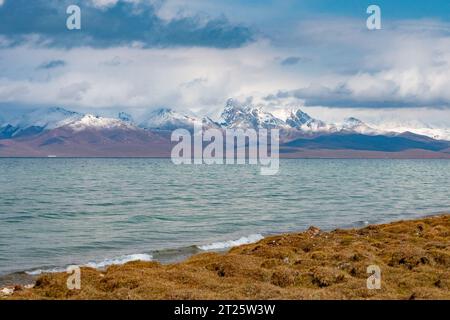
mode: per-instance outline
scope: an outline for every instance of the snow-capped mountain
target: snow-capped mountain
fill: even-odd
[[[161,108],[152,111],[145,116],[143,120],[139,123],[139,127],[146,129],[165,130],[172,130],[180,128],[188,129],[192,129],[195,123],[201,125],[202,121],[195,117],[184,115],[173,110],[169,108]]]
[[[284,115],[281,117],[249,104],[240,104],[232,100],[228,100],[219,120],[188,115],[166,108],[151,111],[142,118],[136,119],[127,113],[121,112],[114,118],[75,112],[58,107],[32,111],[11,121],[6,121],[0,128],[0,156],[45,156],[49,155],[66,156],[170,156],[171,148],[170,131],[180,128],[192,130],[195,124],[210,128],[224,129],[233,128],[248,129],[275,128],[280,129],[280,151],[290,157],[384,157],[388,156],[399,157],[450,158],[450,129],[439,132],[439,139],[447,139],[448,141],[436,141],[438,131],[434,128],[385,127],[369,125],[356,118],[345,119],[342,123],[332,124],[312,117],[300,109],[288,110],[277,109]]]
[[[350,117],[345,119],[343,123],[338,126],[339,130],[343,132],[347,132],[365,134],[369,135],[382,134],[386,134],[390,132],[374,129],[362,121],[358,119],[353,117]]]
[[[266,129],[286,127],[286,123],[272,114],[254,106],[250,105],[240,104],[231,99],[229,99],[221,116],[220,123],[224,128],[258,129],[262,128]]]
[[[315,119],[310,116],[306,113],[299,109],[294,112],[293,110],[285,121],[292,128],[297,129],[302,131],[313,132],[335,132],[337,128],[333,125],[329,125],[321,120]]]
[[[291,131],[289,134],[296,130],[299,133],[316,134],[348,133],[352,132],[371,135],[380,133],[383,131],[372,128],[360,120],[355,118],[346,118],[342,124],[327,123],[321,120],[312,117],[300,109],[288,110],[283,110],[279,109],[277,113],[285,115],[284,120],[269,112],[264,111],[259,107],[255,107],[249,104],[241,104],[229,99],[221,116],[220,124],[225,128],[241,128],[245,129],[250,128],[254,129],[263,128],[277,128],[286,131]]]
[[[0,139],[16,138],[36,134],[61,127],[66,127],[73,130],[94,129],[104,129],[119,128],[153,130],[165,130],[169,131],[179,128],[191,130],[195,124],[210,128],[224,129],[228,128],[257,129],[263,128],[268,129],[275,128],[282,129],[282,135],[289,139],[304,134],[312,135],[319,134],[348,134],[355,133],[367,135],[396,135],[408,132],[433,138],[433,139],[450,141],[450,128],[434,128],[419,121],[412,123],[383,123],[375,125],[369,125],[360,120],[353,117],[347,118],[341,123],[328,123],[312,117],[300,109],[288,110],[278,109],[277,115],[281,112],[285,116],[282,118],[251,104],[241,104],[229,98],[218,122],[208,117],[199,117],[178,112],[168,108],[161,108],[147,113],[143,118],[136,120],[129,113],[120,112],[116,118],[103,117],[71,111],[60,107],[55,107],[44,109],[38,109],[24,114],[10,121],[4,121],[0,123]]]
[[[397,133],[410,132],[416,134],[422,135],[433,138],[433,139],[450,141],[450,128],[438,127],[432,126],[419,120],[414,121],[396,122],[391,121],[385,122],[377,123],[372,126],[379,131],[387,132],[386,131]]]
[[[211,119],[210,117],[206,116],[202,118],[202,123],[203,127],[208,128],[220,129],[222,128],[220,124],[217,122]]]
[[[45,130],[49,130],[57,128],[82,118],[83,114],[65,109],[60,107],[51,107],[53,108],[42,109],[38,109],[25,114],[3,125],[0,129],[0,136],[7,137],[12,137],[21,136],[29,134],[33,134],[41,132]]]
[[[59,107],[53,107],[46,109],[39,109],[25,114],[17,120],[12,122],[11,124],[20,128],[25,129],[32,126],[36,127],[40,127],[48,129],[52,129],[63,125],[74,120],[80,119],[84,115],[77,112],[67,110],[63,108]]]
[[[450,141],[450,129],[442,128],[411,128],[405,127],[407,128],[397,128],[395,132],[399,133],[402,132],[408,131],[416,134],[421,135],[427,136],[433,138],[433,139]]]
[[[80,131],[90,129],[98,130],[107,129],[133,129],[137,127],[128,122],[118,119],[101,117],[90,114],[86,114],[81,118],[68,123],[64,123],[64,127],[69,128],[75,131]]]
[[[288,110],[278,110],[278,114],[286,115],[284,120],[269,112],[264,111],[260,108],[247,104],[240,104],[230,99],[227,103],[220,120],[221,125],[225,128],[241,128],[245,129],[250,128],[254,129],[263,128],[276,128],[288,131],[291,136],[293,130],[299,133],[314,134],[353,133],[358,133],[371,135],[383,133],[382,131],[372,128],[360,120],[352,117],[345,119],[343,123],[339,124],[329,123],[314,118],[300,109]]]
[[[229,98],[218,122],[208,117],[198,117],[180,113],[168,108],[162,108],[149,112],[141,119],[137,121],[129,114],[125,112],[120,112],[116,119],[83,114],[58,107],[34,110],[12,120],[0,124],[0,138],[12,138],[40,133],[44,131],[66,126],[78,130],[86,128],[109,128],[116,127],[129,128],[136,126],[146,130],[173,130],[179,128],[192,129],[194,124],[201,125],[205,127],[222,129],[229,128],[264,128],[268,129],[273,128],[282,129],[285,135],[308,134],[358,133],[368,135],[387,134],[394,135],[409,132],[430,137],[435,139],[450,140],[450,129],[440,128],[433,128],[421,123],[413,123],[395,124],[389,123],[371,126],[358,119],[352,117],[345,119],[342,123],[332,124],[312,117],[300,109],[292,110],[281,110],[284,115],[283,119],[258,107],[247,104],[241,104]]]
[[[84,114],[72,111],[59,107],[35,110],[25,114],[3,125],[0,129],[0,138],[11,138],[20,137],[37,134],[47,131],[59,128],[65,128],[75,131],[79,131],[89,129],[96,129],[94,130],[121,128],[122,129],[138,129],[133,124],[131,116],[124,113],[119,114],[119,119],[103,117],[90,114]]]

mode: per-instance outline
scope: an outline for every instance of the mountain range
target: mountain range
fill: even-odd
[[[121,112],[114,118],[76,112],[60,107],[34,110],[8,121],[0,119],[0,157],[45,157],[49,156],[66,157],[168,157],[173,145],[170,140],[171,131],[180,127],[192,131],[194,124],[217,129],[271,129],[275,128],[280,129],[280,151],[282,157],[293,158],[301,157],[376,158],[450,158],[450,137],[436,139],[437,135],[431,129],[427,135],[406,131],[389,131],[373,128],[357,118],[349,118],[339,124],[328,123],[312,117],[300,109],[287,110],[285,119],[280,118],[260,107],[256,107],[250,104],[240,104],[229,98],[219,119],[215,120],[205,116],[201,117],[183,114],[168,108],[153,109],[138,119],[125,112]]]

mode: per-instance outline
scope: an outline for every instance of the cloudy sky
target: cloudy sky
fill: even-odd
[[[170,107],[177,110],[217,116],[229,97],[263,106],[270,110],[301,107],[314,116],[330,121],[338,121],[352,114],[368,122],[387,121],[425,122],[437,126],[450,127],[450,2],[446,0],[380,0],[376,1],[354,0],[230,0],[224,1],[188,0],[0,0],[0,116],[5,118],[24,109],[55,106],[110,115],[121,109],[136,114],[158,107]],[[381,7],[382,30],[368,30],[366,26],[367,8],[372,3]],[[66,9],[71,3],[81,7],[81,30],[67,30],[66,25]]]

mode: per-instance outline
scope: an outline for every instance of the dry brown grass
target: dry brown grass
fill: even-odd
[[[320,232],[312,228],[306,232],[268,237],[257,243],[234,248],[227,253],[205,253],[196,255],[181,263],[164,265],[154,262],[134,262],[119,266],[113,266],[104,271],[82,268],[82,290],[67,290],[66,285],[67,273],[51,274],[40,277],[33,289],[22,289],[14,293],[11,299],[450,299],[450,214],[411,221],[403,221],[357,229]],[[366,289],[367,267],[374,264],[382,269],[382,288],[378,290]]]

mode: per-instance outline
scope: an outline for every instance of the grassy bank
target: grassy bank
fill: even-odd
[[[81,290],[68,290],[66,286],[67,273],[42,275],[37,281],[34,288],[28,289],[17,287],[9,299],[450,299],[450,214],[411,221],[401,221],[388,224],[370,226],[360,229],[338,230],[323,232],[313,227],[304,232],[268,237],[254,244],[237,247],[226,253],[205,253],[196,255],[181,263],[162,265],[156,262],[134,262],[119,266],[113,266],[104,271],[83,268],[81,276]],[[378,265],[381,270],[381,289],[367,290],[368,265]]]

